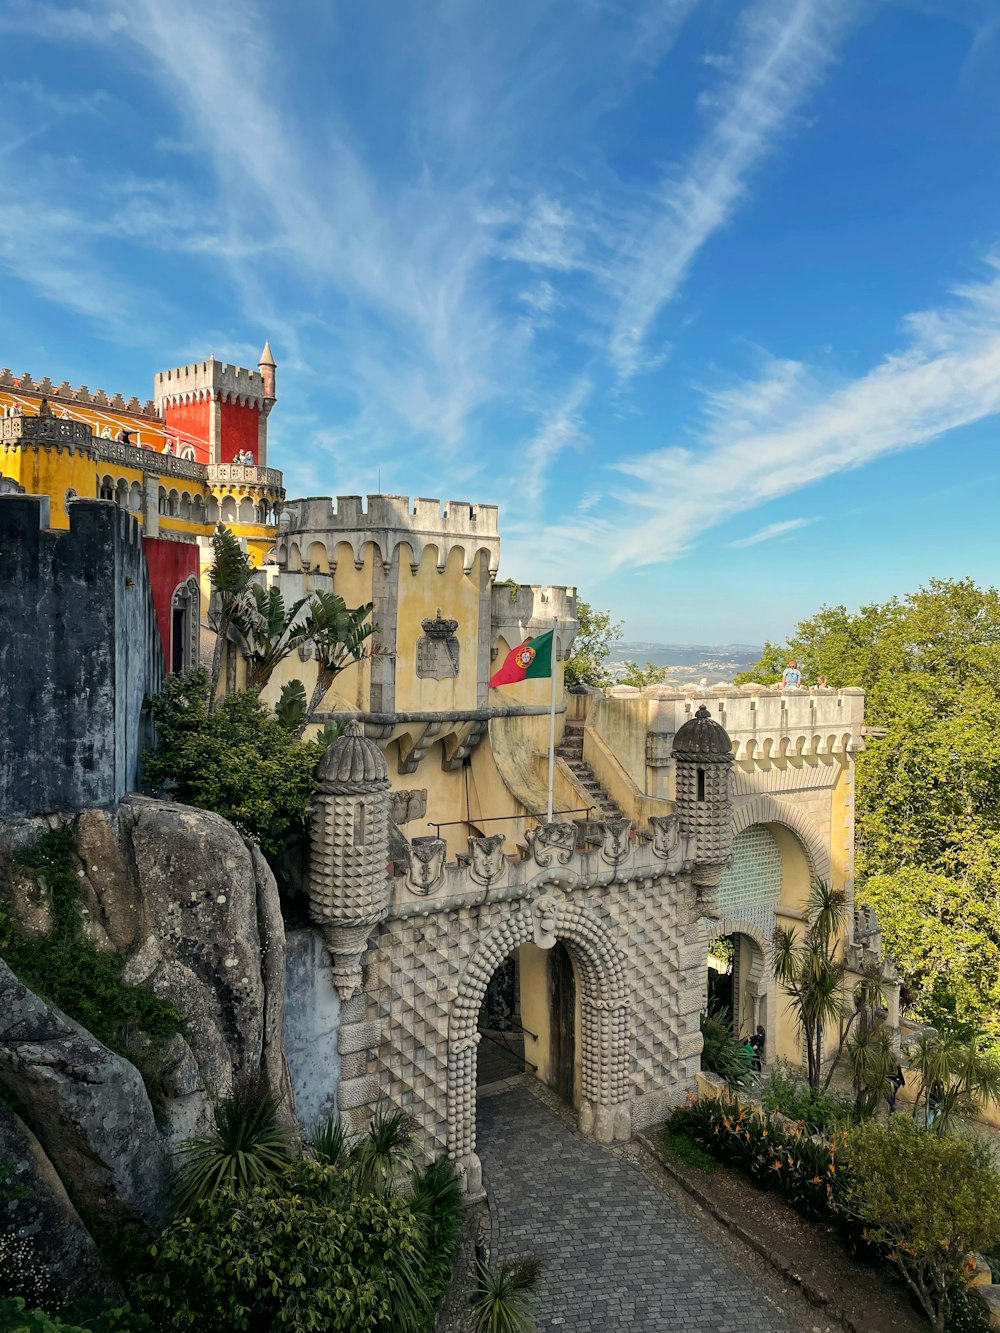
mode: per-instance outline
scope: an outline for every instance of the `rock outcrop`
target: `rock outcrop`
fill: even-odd
[[[141,1075],[131,1063],[108,1049],[74,1021],[30,991],[0,959],[0,1086],[13,1096],[78,1208],[110,1227],[141,1221],[155,1225],[163,1216],[167,1169],[165,1153]]]
[[[0,1101],[0,1233],[12,1233],[28,1244],[29,1252],[44,1268],[54,1289],[61,1297],[87,1295],[102,1291],[106,1285],[96,1247],[72,1203],[58,1174],[35,1136],[12,1110]]]

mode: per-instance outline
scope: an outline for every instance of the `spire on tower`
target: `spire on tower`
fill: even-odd
[[[266,341],[258,364],[258,368],[264,383],[265,399],[272,403],[276,398],[276,365],[270,347],[269,341]]]

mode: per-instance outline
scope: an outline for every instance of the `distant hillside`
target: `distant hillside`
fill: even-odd
[[[718,645],[670,644],[632,641],[617,644],[607,660],[613,675],[616,667],[629,660],[644,665],[648,663],[669,668],[669,682],[680,684],[697,683],[705,677],[711,684],[730,683],[736,674],[744,671],[761,656],[761,645],[733,644]]]

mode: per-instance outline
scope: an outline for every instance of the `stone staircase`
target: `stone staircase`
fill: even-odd
[[[555,752],[558,757],[563,759],[573,773],[577,785],[589,805],[593,807],[592,816],[598,819],[623,815],[620,807],[613,801],[583,758],[584,721],[567,720],[562,741],[557,747]]]

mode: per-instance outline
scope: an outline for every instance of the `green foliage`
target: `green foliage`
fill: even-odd
[[[301,599],[287,610],[279,587],[275,585],[266,588],[253,581],[247,587],[246,594],[237,600],[234,607],[233,624],[241,640],[241,647],[247,662],[247,687],[259,692],[266,686],[276,668],[306,637],[305,625],[295,623],[305,599]]]
[[[670,669],[666,666],[658,666],[648,662],[643,666],[639,666],[636,662],[628,661],[624,665],[625,669],[620,678],[620,683],[629,686],[640,688],[665,682],[668,678]]]
[[[858,1120],[872,1117],[883,1098],[887,1098],[893,1089],[892,1077],[897,1073],[898,1061],[890,1033],[885,1028],[871,1029],[866,1027],[854,1034],[847,1043],[846,1047],[855,1093],[855,1116]]]
[[[479,1263],[477,1273],[477,1289],[473,1301],[473,1333],[535,1333],[537,1326],[532,1312],[536,1293],[541,1274],[541,1263],[535,1256],[523,1256],[491,1266]]]
[[[806,1217],[824,1217],[833,1210],[838,1189],[838,1164],[845,1140],[843,1131],[827,1136],[811,1136],[802,1123],[789,1128],[767,1110],[757,1110],[729,1091],[720,1096],[694,1100],[674,1111],[667,1124],[667,1134],[685,1134],[698,1146],[715,1157],[744,1171],[759,1187],[776,1189]]]
[[[291,733],[296,733],[305,725],[308,709],[305,687],[299,679],[293,679],[282,686],[279,699],[274,709],[275,715],[283,727]]]
[[[710,1009],[708,1013],[701,1015],[700,1021],[703,1043],[700,1067],[724,1079],[729,1086],[735,1088],[745,1088],[752,1078],[751,1055],[744,1042],[735,1033],[731,1017],[718,1010]]]
[[[957,1114],[990,1101],[1000,1100],[1000,1059],[995,1053],[982,1050],[975,1040],[964,1041],[951,1034],[938,1035],[925,1031],[910,1045],[906,1053],[907,1062],[916,1072],[920,1081],[914,1105],[914,1115],[921,1114],[924,1123],[940,1135],[952,1128]]]
[[[402,1169],[410,1164],[413,1147],[413,1122],[406,1113],[383,1103],[376,1111],[365,1134],[351,1150],[351,1171],[356,1188],[363,1193],[389,1195]]]
[[[373,603],[367,603],[355,609],[348,608],[343,598],[334,593],[321,590],[312,595],[302,634],[313,644],[317,665],[317,678],[309,705],[308,716],[313,717],[338,675],[348,666],[369,656],[372,650],[369,640],[380,628],[369,620]]]
[[[221,814],[247,836],[256,840],[267,857],[279,857],[287,835],[306,826],[306,805],[314,787],[313,772],[324,747],[299,740],[264,706],[254,691],[237,692],[222,698],[214,712],[209,709],[210,679],[201,667],[192,673],[170,677],[161,693],[148,702],[162,743],[144,757],[144,780],[154,788],[169,781],[178,800]]]
[[[588,603],[582,600],[577,602],[577,615],[579,626],[573,647],[575,651],[565,660],[565,684],[567,688],[580,686],[603,687],[612,683],[605,664],[613,644],[622,637],[622,622],[613,622],[610,612],[596,610]]]
[[[736,680],[775,681],[786,658],[796,656],[808,681],[824,674],[832,686],[861,686],[866,692],[866,724],[886,731],[882,739],[872,739],[857,763],[857,900],[877,907],[887,951],[893,955],[919,1018],[965,1038],[978,1031],[996,1044],[1000,1037],[1000,784],[1000,594],[968,580],[935,581],[911,595],[849,613],[843,606],[825,608],[800,624],[786,646],[767,645],[761,660]]]
[[[73,829],[66,827],[44,832],[34,846],[16,857],[12,869],[30,872],[46,885],[51,897],[53,928],[49,934],[37,935],[22,932],[0,902],[0,954],[21,981],[91,1032],[101,1043],[133,1062],[143,1075],[155,1107],[160,1103],[155,1075],[156,1055],[168,1038],[184,1029],[184,1018],[174,1006],[143,986],[130,986],[121,979],[124,955],[98,949],[83,936],[78,884],[78,866]]]
[[[405,1198],[358,1194],[350,1189],[342,1172],[318,1162],[299,1158],[281,1175],[265,1178],[244,1193],[225,1192],[197,1204],[190,1215],[175,1217],[151,1248],[152,1270],[137,1281],[141,1298],[162,1329],[218,1333],[262,1329],[333,1333],[423,1333],[429,1318],[430,1303],[421,1283],[423,1239],[417,1219]]]
[[[127,1306],[118,1306],[104,1301],[92,1314],[88,1314],[84,1324],[68,1321],[35,1308],[28,1308],[23,1298],[0,1299],[0,1333],[146,1333],[154,1328],[146,1316],[134,1312]]]
[[[245,607],[253,574],[252,566],[237,537],[224,525],[219,523],[212,537],[214,560],[209,570],[209,576],[213,591],[208,614],[209,624],[216,634],[212,666],[209,680],[208,707],[214,707],[222,665],[223,654],[230,630]]]
[[[765,1110],[778,1113],[794,1121],[803,1123],[809,1133],[834,1133],[852,1119],[852,1105],[844,1097],[818,1089],[813,1089],[793,1072],[787,1062],[777,1061],[760,1088],[760,1099]]]
[[[189,1214],[199,1202],[215,1198],[224,1193],[245,1190],[285,1170],[296,1146],[291,1131],[277,1122],[279,1100],[269,1091],[259,1070],[255,1075],[237,1080],[230,1094],[214,1107],[214,1131],[208,1135],[195,1138],[182,1145],[178,1152],[181,1164],[175,1178],[173,1191],[175,1213]]]
[[[906,1116],[896,1115],[884,1126],[870,1122],[853,1130],[846,1150],[849,1173],[844,1202],[866,1227],[868,1239],[883,1248],[917,1298],[935,1330],[944,1331],[954,1290],[965,1284],[967,1254],[994,1246],[1000,1234],[1000,1180],[989,1145],[966,1135],[940,1136],[923,1132]]]
[[[319,1126],[313,1138],[308,1145],[315,1159],[328,1166],[340,1166],[346,1164],[349,1154],[348,1136],[338,1115],[329,1118]]]
[[[411,1181],[409,1203],[421,1229],[424,1259],[422,1277],[423,1288],[434,1311],[438,1309],[447,1291],[462,1229],[462,1191],[454,1165],[446,1158],[439,1158],[421,1170],[414,1169]]]
[[[684,1164],[707,1174],[714,1172],[718,1168],[715,1159],[696,1144],[687,1133],[667,1129],[664,1133],[662,1143],[664,1154]]]

